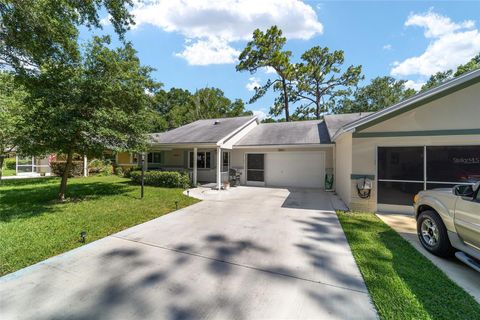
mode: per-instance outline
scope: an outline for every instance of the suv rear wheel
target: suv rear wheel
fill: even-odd
[[[442,257],[451,257],[454,253],[454,248],[452,247],[447,234],[447,230],[440,216],[435,212],[427,209],[420,214],[417,220],[417,231],[418,237],[423,247],[428,251],[435,255]]]

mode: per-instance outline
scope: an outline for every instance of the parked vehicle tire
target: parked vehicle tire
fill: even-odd
[[[453,255],[455,251],[451,244],[447,234],[447,230],[440,216],[435,211],[427,210],[420,214],[417,220],[417,231],[418,237],[423,247],[428,251],[437,256],[444,257],[449,257]]]

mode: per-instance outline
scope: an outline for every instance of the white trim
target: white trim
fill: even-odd
[[[253,122],[256,121],[258,124],[258,117],[256,116],[252,116],[252,119],[249,120],[240,127],[237,128],[233,131],[218,141],[217,141],[216,145],[219,146],[223,145],[226,142],[249,125]],[[215,122],[215,119],[211,119],[214,120]]]
[[[293,144],[273,145],[243,145],[237,146],[239,145],[234,145],[233,149],[255,149],[260,148],[264,149],[275,148],[333,148],[335,144],[331,143],[333,144]]]

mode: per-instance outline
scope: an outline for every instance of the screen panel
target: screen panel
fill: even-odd
[[[378,147],[378,179],[395,180],[405,180],[424,181],[424,161],[423,159],[424,147]]]

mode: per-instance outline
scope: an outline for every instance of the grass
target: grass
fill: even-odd
[[[9,169],[3,168],[2,175],[3,176],[15,176],[16,174],[16,170],[14,169]]]
[[[374,304],[379,314],[381,319],[479,319],[480,313],[480,305],[468,294],[451,280],[439,269],[392,229],[371,213],[353,213],[337,212],[338,216],[360,270],[366,283]]]
[[[56,201],[60,180],[56,178],[5,180],[0,183],[0,276],[9,273],[82,245],[79,234],[82,230],[87,232],[86,243],[91,242],[134,225],[153,219],[175,210],[177,200],[179,208],[194,204],[197,200],[184,196],[181,189],[173,189],[145,187],[145,199],[139,199],[140,191],[139,186],[131,185],[128,179],[113,176],[70,179],[67,194],[69,200],[63,204]]]

